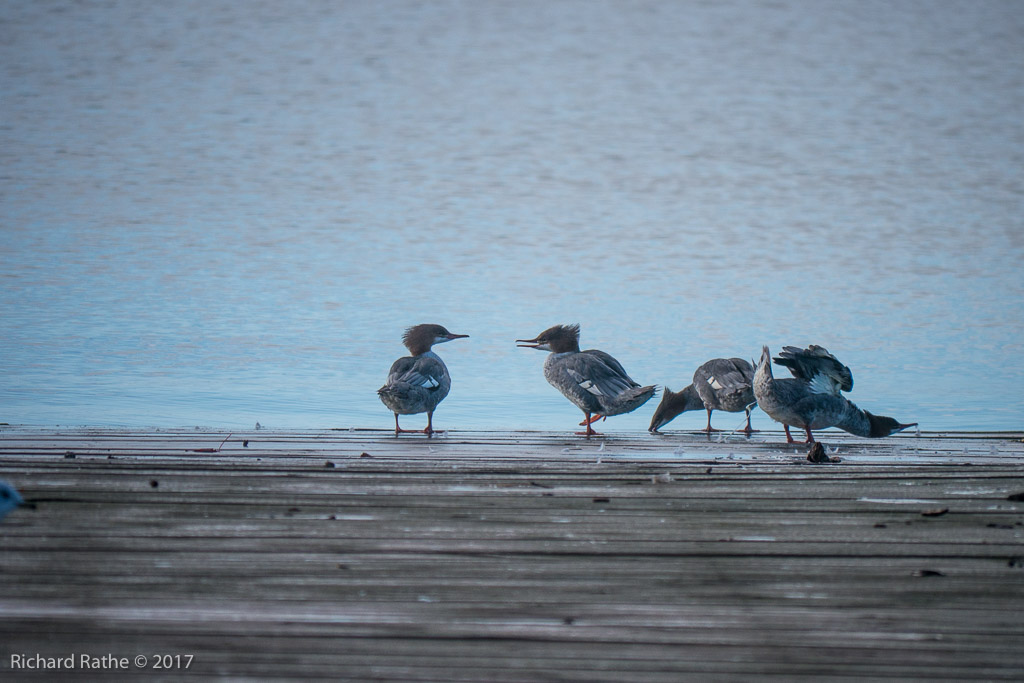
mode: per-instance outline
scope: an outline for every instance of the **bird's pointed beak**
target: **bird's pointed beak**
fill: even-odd
[[[515,340],[518,348],[538,348],[539,345],[538,340],[539,338],[536,337],[532,339],[519,339]]]
[[[900,424],[894,429],[894,433],[905,430],[912,427],[917,427],[919,423],[910,423],[906,424]]]
[[[462,334],[458,334],[450,333],[447,335],[447,339],[450,340],[462,338],[468,338],[469,336],[470,335]]]
[[[666,419],[666,415],[665,411],[661,410],[661,404],[652,417],[648,430],[650,433],[658,433],[661,428],[670,422],[672,418]]]

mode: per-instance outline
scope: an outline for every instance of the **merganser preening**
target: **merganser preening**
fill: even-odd
[[[586,426],[585,436],[597,434],[590,425],[599,419],[630,412],[641,406],[653,396],[656,390],[655,386],[641,386],[629,377],[620,363],[607,353],[599,350],[580,350],[578,341],[580,329],[578,324],[553,326],[532,339],[515,341],[520,348],[533,348],[551,352],[544,364],[544,377],[585,413],[585,420],[580,424]]]
[[[707,413],[707,425],[703,431],[710,433],[718,430],[711,428],[711,415],[714,409],[729,412],[746,412],[746,426],[742,431],[748,434],[754,432],[750,424],[750,415],[755,402],[752,388],[754,368],[750,362],[739,358],[713,359],[703,364],[695,371],[692,384],[678,392],[673,392],[666,387],[663,392],[663,397],[651,420],[649,431],[654,432],[682,413],[691,410],[705,409]]]
[[[7,482],[0,481],[0,520],[8,513],[18,507],[34,507],[34,504],[30,504],[25,502],[15,488]]]
[[[768,347],[764,345],[761,358],[754,376],[754,393],[758,406],[771,417],[784,425],[788,443],[795,443],[789,431],[790,426],[804,428],[807,436],[805,443],[814,443],[812,430],[835,426],[854,435],[874,438],[885,437],[918,423],[902,424],[890,417],[877,416],[859,408],[839,393],[853,389],[852,371],[822,347],[813,345],[805,349],[789,346],[785,347],[779,358],[774,359],[777,364],[789,367],[795,378],[774,379],[771,367],[772,358]]]
[[[398,416],[427,412],[429,425],[422,431],[429,436],[434,433],[432,426],[432,415],[437,406],[449,393],[451,381],[447,368],[441,358],[430,349],[433,345],[469,336],[451,333],[440,324],[421,324],[409,328],[404,332],[403,343],[412,355],[400,358],[392,365],[385,385],[377,391],[382,402],[395,413],[395,433],[419,430],[404,430],[399,427]]]

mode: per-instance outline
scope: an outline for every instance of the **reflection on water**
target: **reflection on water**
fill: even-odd
[[[581,322],[583,345],[612,352],[637,381],[683,388],[699,363],[716,356],[758,357],[760,345],[821,343],[854,369],[858,405],[933,429],[1021,428],[1024,299],[1021,159],[1024,152],[1024,12],[1014,2],[892,3],[594,3],[547,3],[105,3],[6,3],[0,9],[7,39],[1,46],[2,119],[0,421],[37,424],[389,427],[391,416],[375,397],[408,324],[436,321],[472,339],[439,348],[455,380],[436,417],[438,427],[569,429],[581,415],[542,378],[543,354],[513,346],[554,323]],[[645,429],[657,399],[633,414],[609,420],[605,429]],[[705,417],[687,413],[670,426],[697,429]],[[771,425],[756,412],[754,427]]]

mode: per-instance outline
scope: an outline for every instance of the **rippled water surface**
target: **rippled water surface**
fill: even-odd
[[[699,363],[717,356],[758,357],[761,345],[823,344],[854,370],[858,405],[933,429],[1018,429],[1024,426],[1024,268],[1024,4],[1011,0],[859,2],[243,2],[0,2],[0,312],[0,422],[151,426],[389,427],[393,419],[376,397],[407,325],[434,321],[472,337],[437,348],[453,374],[453,391],[435,415],[438,427],[570,429],[581,414],[542,379],[543,353],[515,348],[513,341],[559,322],[581,322],[584,345],[615,354],[636,380],[682,389]],[[657,400],[601,429],[645,429]],[[688,413],[670,427],[700,428],[704,414]],[[724,414],[715,425],[737,427],[743,416]],[[755,427],[772,423],[755,412]]]

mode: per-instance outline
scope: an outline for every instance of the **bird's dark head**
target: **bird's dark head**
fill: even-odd
[[[420,324],[407,329],[403,336],[403,343],[409,350],[412,355],[420,355],[429,351],[433,345],[450,341],[454,339],[469,337],[467,335],[450,333],[445,327],[437,324]]]
[[[865,411],[870,424],[870,431],[869,436],[873,438],[887,437],[894,433],[904,430],[911,427],[916,427],[918,423],[912,423],[902,424],[893,418],[885,416],[877,416]]]
[[[663,397],[653,416],[648,430],[653,433],[682,413],[691,410],[704,409],[704,405],[692,384],[678,392],[673,392],[666,387],[663,392]]]
[[[531,348],[558,353],[579,351],[579,341],[580,327],[578,323],[570,325],[556,325],[547,329],[532,339],[522,339],[516,340],[518,348]]]

